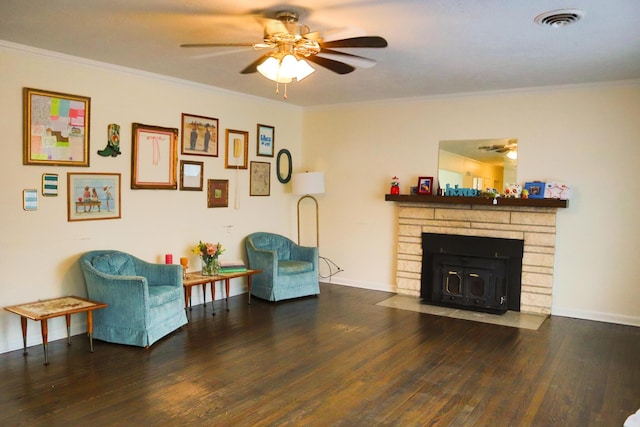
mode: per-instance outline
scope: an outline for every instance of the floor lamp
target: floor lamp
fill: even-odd
[[[315,203],[316,225],[316,244],[319,248],[319,211],[317,199],[311,195],[314,194],[322,194],[325,192],[324,177],[324,172],[304,172],[302,173],[297,173],[292,175],[292,188],[294,194],[302,194],[303,196],[298,200],[297,209],[298,241],[300,245],[300,206],[302,201],[307,198],[311,199]]]

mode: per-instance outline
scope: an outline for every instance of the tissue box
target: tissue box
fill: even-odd
[[[558,182],[551,181],[546,183],[545,188],[544,194],[544,198],[554,199],[569,200],[572,195],[572,190],[568,185]]]

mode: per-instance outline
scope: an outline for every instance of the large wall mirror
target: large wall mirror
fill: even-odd
[[[488,188],[494,188],[502,192],[506,184],[517,183],[516,175],[517,163],[517,151],[518,143],[516,138],[503,138],[501,139],[454,140],[440,141],[439,148],[438,179],[440,188],[444,189],[448,183],[452,187],[457,185],[461,188],[471,188],[481,190]]]

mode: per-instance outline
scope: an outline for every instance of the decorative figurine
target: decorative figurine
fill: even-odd
[[[391,185],[390,194],[396,194],[394,195],[400,194],[400,191],[398,178],[399,177],[395,176],[392,178]]]
[[[102,150],[98,150],[98,154],[102,156],[106,157],[110,156],[115,157],[121,153],[119,149],[119,136],[120,126],[117,124],[108,124],[108,137],[107,146]]]

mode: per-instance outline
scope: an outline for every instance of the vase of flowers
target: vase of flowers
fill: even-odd
[[[193,250],[193,252],[201,257],[202,263],[202,270],[201,274],[204,276],[212,276],[218,274],[219,265],[218,260],[219,256],[225,251],[220,242],[215,244],[200,241],[198,245]]]

